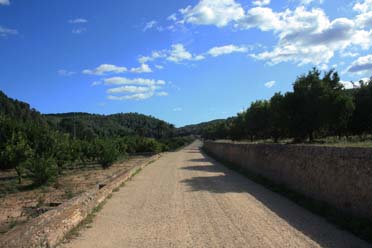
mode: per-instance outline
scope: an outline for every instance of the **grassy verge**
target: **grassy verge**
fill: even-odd
[[[341,229],[348,231],[361,238],[371,243],[372,243],[372,220],[356,217],[346,213],[336,208],[325,202],[314,199],[290,189],[282,184],[278,184],[260,175],[250,172],[243,168],[228,161],[218,158],[203,148],[203,153],[221,163],[231,169],[242,174],[249,179],[267,188],[272,191],[281,195],[289,199],[307,210],[324,218],[328,221],[334,224]]]

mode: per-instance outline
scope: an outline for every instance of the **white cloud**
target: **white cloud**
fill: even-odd
[[[88,21],[87,19],[81,18],[75,18],[77,19],[72,19],[68,21],[69,23],[74,24],[78,24],[87,23]]]
[[[169,55],[167,58],[167,60],[178,63],[184,60],[192,60],[193,57],[191,53],[186,50],[182,44],[175,44],[174,46],[173,44]]]
[[[372,11],[367,12],[363,13],[362,13],[356,16],[356,20],[355,23],[361,28],[372,28]]]
[[[58,74],[61,76],[71,76],[75,74],[75,72],[66,70],[64,69],[60,69],[59,71],[58,69]]]
[[[340,53],[340,56],[343,57],[355,57],[359,56],[359,53],[355,52],[353,52],[347,51],[349,52],[344,52]]]
[[[372,0],[359,0],[354,6],[354,10],[358,11],[359,15],[354,18],[342,18],[330,19],[323,9],[313,7],[309,9],[303,5],[314,3],[323,3],[323,0],[290,0],[304,6],[299,6],[294,9],[284,9],[283,11],[275,12],[271,8],[265,7],[271,1],[263,0],[255,0],[251,3],[256,6],[245,11],[241,5],[234,0],[201,0],[194,6],[189,6],[180,10],[182,16],[181,20],[175,23],[191,23],[197,25],[213,25],[219,27],[224,27],[230,23],[238,30],[257,28],[263,31],[272,31],[278,41],[276,45],[270,50],[263,51],[252,55],[254,58],[264,60],[270,64],[275,64],[283,62],[291,62],[298,65],[311,64],[319,65],[328,64],[330,60],[337,54],[343,55],[347,48],[354,48],[368,50],[372,45]],[[187,59],[192,60],[190,52]],[[354,53],[358,51],[354,49]]]
[[[157,21],[153,20],[148,22],[147,22],[142,30],[144,32],[145,32],[151,29],[155,29],[160,32],[164,31],[166,28],[160,25],[159,24]]]
[[[165,81],[161,80],[148,79],[140,78],[131,79],[123,77],[114,77],[110,78],[104,79],[104,83],[107,85],[150,85],[164,85],[165,83]]]
[[[370,82],[372,80],[369,78],[361,78],[358,82],[346,81],[342,81],[341,79],[340,83],[344,86],[345,89],[349,89],[358,88],[361,86],[361,82],[362,83],[366,84]]]
[[[208,53],[210,55],[213,57],[217,57],[223,55],[234,53],[243,53],[248,51],[247,47],[232,45],[226,45],[224,46],[214,47],[209,50]]]
[[[318,46],[304,47],[293,45],[282,45],[274,48],[274,50],[270,51],[263,52],[256,55],[255,54],[251,55],[254,58],[261,60],[266,60],[271,65],[272,65],[284,62],[293,62],[301,66],[307,64],[314,64],[318,65],[322,63],[328,63],[330,59],[334,56],[334,52],[325,46]]]
[[[250,46],[240,46],[231,44],[222,46],[217,46],[210,49],[207,52],[199,54],[193,54],[186,49],[183,44],[179,43],[177,44],[173,44],[170,49],[167,49],[159,51],[153,51],[150,56],[142,56],[137,59],[141,63],[146,63],[154,61],[160,59],[164,59],[171,62],[178,63],[185,61],[198,61],[205,60],[208,56],[217,57],[223,55],[227,55],[233,53],[244,53],[249,50]],[[161,65],[154,65],[158,69],[162,69],[165,68]]]
[[[151,55],[152,56],[142,56],[138,58],[138,62],[142,64],[152,61],[156,60],[157,59],[166,57],[165,51],[153,51]]]
[[[85,28],[74,28],[72,31],[73,34],[81,34],[86,32],[88,30]]]
[[[276,83],[276,81],[270,81],[268,82],[267,82],[263,85],[268,88],[272,88]]]
[[[177,112],[181,112],[183,109],[179,107],[177,107],[172,109],[174,110],[172,111]]]
[[[364,49],[368,49],[371,45],[372,39],[372,32],[358,29],[357,25],[351,20],[346,18],[340,18],[330,21],[322,9],[313,8],[309,11],[302,7],[298,7],[294,11],[286,10],[284,12],[268,14],[261,18],[257,18],[257,22],[252,21],[248,27],[254,27],[254,25],[262,30],[273,30],[279,40],[277,44],[272,51],[267,51],[253,55],[254,58],[266,60],[271,64],[275,64],[283,62],[292,62],[299,65],[310,64],[327,64],[332,57],[339,51],[341,55],[345,49],[351,46],[358,46]],[[267,9],[266,13],[271,13]],[[264,19],[270,16],[270,18]]]
[[[138,78],[131,79],[122,77],[113,77],[102,80],[105,85],[121,85],[123,86],[111,88],[106,91],[108,95],[108,99],[120,101],[125,100],[144,100],[150,98],[154,96],[166,96],[169,94],[164,91],[160,91],[163,87],[165,85],[165,81],[161,80],[150,79]]]
[[[254,0],[252,3],[253,5],[258,6],[262,6],[269,5],[271,1],[272,0]]]
[[[180,13],[184,16],[182,22],[200,25],[214,25],[218,27],[222,27],[228,25],[230,22],[238,20],[244,16],[244,10],[239,3],[236,3],[235,0],[201,0],[198,4],[193,7],[189,6],[183,9],[180,9]]]
[[[163,91],[156,93],[156,95],[162,97],[170,95],[167,93],[168,92]]]
[[[97,75],[103,75],[107,73],[122,73],[127,71],[127,69],[126,67],[122,67],[110,64],[103,64],[92,70],[88,69],[83,70],[82,74]]]
[[[257,28],[261,29],[262,31],[277,30],[281,29],[283,25],[281,18],[283,14],[279,13],[274,13],[272,9],[265,7],[256,7],[247,11],[247,13],[245,17],[240,19],[235,26],[236,27],[242,29],[248,29],[256,27]]]
[[[368,73],[372,74],[372,54],[371,54],[369,55],[368,55],[360,57],[354,61],[352,63],[348,68],[347,71],[353,73]]]
[[[299,0],[300,4],[304,5],[308,5],[315,1],[316,1],[318,0]],[[319,0],[317,1],[321,4],[323,3],[323,0]]]
[[[371,11],[372,11],[372,0],[362,0],[358,1],[353,7],[353,10],[363,13],[365,13]]]
[[[159,71],[160,70],[164,69],[164,66],[160,65],[155,65],[155,69],[156,67]]]
[[[17,35],[18,33],[18,31],[14,29],[11,29],[0,26],[0,37],[6,37],[10,35]]]
[[[153,95],[154,97],[154,92],[148,92],[146,93],[140,93],[128,95],[121,96],[117,96],[109,95],[107,98],[110,100],[120,101],[127,100],[145,100],[151,98]]]
[[[351,89],[360,87],[360,83],[359,82],[343,81],[341,80],[340,82],[346,90],[347,89]]]
[[[0,5],[9,5],[10,3],[10,1],[8,0],[0,0]]]
[[[154,91],[156,86],[153,85],[149,86],[140,86],[127,85],[123,86],[109,89],[107,91],[108,94],[112,94],[129,93],[143,93],[151,91]]]
[[[172,21],[177,21],[177,16],[175,13],[171,15],[167,18],[167,20]]]
[[[152,70],[148,64],[141,64],[140,66],[136,68],[132,68],[131,71],[133,73],[151,73],[152,71]]]

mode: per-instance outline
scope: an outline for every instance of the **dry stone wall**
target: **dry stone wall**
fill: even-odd
[[[217,158],[221,159],[250,172],[260,175],[277,183],[286,185],[288,188],[317,200],[323,201],[341,210],[359,217],[366,217],[372,220],[372,149],[368,148],[345,148],[299,145],[259,144],[247,144],[228,142],[215,142],[207,141],[204,145],[205,150]]]

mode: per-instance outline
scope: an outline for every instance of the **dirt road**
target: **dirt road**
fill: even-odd
[[[203,155],[199,149],[201,142],[197,142],[178,152],[166,154],[160,159],[146,168],[117,192],[113,196],[98,214],[91,227],[82,231],[80,236],[64,246],[67,247],[82,248],[103,247],[220,247],[309,247],[370,247],[365,243],[348,233],[339,230],[319,217],[312,214],[284,198],[263,188],[237,173],[228,169]]]

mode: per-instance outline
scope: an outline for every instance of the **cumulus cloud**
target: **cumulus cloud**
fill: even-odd
[[[267,88],[271,88],[275,86],[276,82],[277,81],[270,81],[268,82],[267,82],[263,85]]]
[[[83,74],[96,75],[103,75],[107,73],[122,73],[127,71],[127,69],[126,67],[122,67],[110,64],[103,64],[92,70],[88,69],[83,70],[82,72]]]
[[[252,55],[254,58],[268,61],[270,65],[284,62],[292,62],[301,65],[312,63],[317,65],[327,63],[338,52],[342,53],[346,48],[355,45],[365,49],[371,47],[372,37],[372,32],[358,29],[357,25],[351,20],[346,18],[338,18],[331,21],[326,15],[323,10],[315,8],[308,10],[304,7],[298,7],[293,11],[289,10],[279,13],[272,13],[268,10],[260,11],[270,13],[261,18],[256,18],[256,22],[253,21],[244,27],[251,28],[255,26],[264,31],[272,29],[279,39],[278,43],[272,51],[265,51],[261,53]]]
[[[236,27],[240,29],[244,29],[257,28],[261,29],[262,31],[277,30],[281,29],[283,25],[281,18],[283,14],[279,13],[274,13],[272,9],[265,7],[256,7],[247,11],[247,14],[236,23],[235,26]]]
[[[17,35],[18,33],[18,31],[14,29],[11,29],[0,26],[0,37],[8,37],[10,35]]]
[[[0,5],[9,5],[10,3],[10,1],[8,0],[0,0]]]
[[[224,46],[214,47],[209,50],[208,53],[210,55],[213,57],[217,57],[223,55],[234,53],[243,53],[248,51],[247,47],[232,45],[226,45]]]
[[[87,23],[88,21],[87,19],[81,18],[75,18],[77,19],[72,19],[68,21],[69,23],[74,24],[78,24]]]
[[[319,2],[320,4],[323,3],[323,0],[300,0],[300,2],[299,0],[300,4],[304,5],[308,5],[312,3],[313,2]]]
[[[371,73],[372,75],[372,54],[371,54],[369,55],[368,55],[360,57],[354,61],[352,63],[347,70],[348,72],[355,73]]]
[[[186,61],[198,61],[205,60],[208,56],[212,57],[216,57],[229,54],[236,53],[246,53],[250,48],[250,46],[241,46],[232,44],[221,46],[212,47],[207,51],[203,53],[199,54],[194,54],[188,51],[183,44],[179,43],[177,44],[173,44],[170,49],[166,49],[159,51],[153,51],[151,55],[147,56],[142,56],[137,59],[141,63],[146,63],[154,61],[160,59],[164,59],[171,62],[178,63]],[[163,69],[164,67],[160,65],[154,65],[158,69]]]
[[[271,31],[277,39],[277,43],[272,49],[253,54],[252,57],[264,60],[270,64],[275,64],[283,62],[291,62],[299,65],[310,64],[320,65],[328,64],[331,58],[338,54],[342,55],[346,49],[352,47],[367,50],[372,46],[372,0],[358,0],[352,9],[360,13],[352,19],[344,18],[340,18],[330,19],[322,8],[315,8],[307,9],[306,5],[317,2],[322,4],[323,0],[290,0],[301,4],[292,10],[288,8],[277,12],[266,6],[271,2],[267,0],[255,0],[251,2],[255,7],[245,10],[236,0],[200,0],[196,5],[187,7],[180,10],[181,17],[177,19],[176,23],[190,23],[196,25],[213,25],[222,28],[231,23],[236,30],[245,30],[255,28],[259,29],[264,32]]]
[[[356,24],[361,28],[372,28],[372,11],[369,12],[363,13],[362,13],[356,16]]]
[[[372,0],[360,0],[353,6],[353,10],[363,13],[365,13],[371,11],[372,11]]]
[[[172,21],[177,21],[177,14],[173,13],[175,14],[170,15],[167,19],[167,20]]]
[[[175,44],[174,46],[173,44],[169,55],[167,58],[167,60],[178,63],[184,60],[192,60],[193,57],[191,53],[187,51],[183,45],[184,44]]]
[[[139,63],[143,64],[148,62],[153,61],[160,58],[165,58],[167,56],[165,51],[153,51],[151,55],[149,56],[140,56],[138,60]]]
[[[182,14],[183,18],[182,22],[187,23],[202,25],[214,25],[218,27],[222,27],[228,25],[230,22],[238,20],[244,16],[244,10],[239,3],[235,2],[235,0],[201,0],[197,5],[193,6],[189,6],[183,9],[180,9],[180,13]]]
[[[124,77],[112,77],[110,78],[104,79],[104,83],[107,85],[149,85],[147,86],[154,85],[165,85],[165,81],[163,80],[146,79],[142,78],[137,78],[131,79]]]
[[[145,63],[141,64],[139,67],[135,68],[132,68],[130,71],[133,73],[151,73],[152,71],[152,70],[148,64],[143,64]]]
[[[128,95],[121,96],[117,96],[109,95],[107,98],[110,100],[120,101],[127,100],[145,100],[150,98],[155,95],[154,94],[153,92],[149,92],[145,93],[140,93]]]
[[[269,5],[271,1],[272,0],[254,0],[252,3],[253,5],[258,6],[262,6]]]
[[[143,93],[155,90],[156,85],[155,87],[154,85],[147,87],[141,86],[125,85],[127,86],[123,86],[109,89],[107,91],[108,94],[112,94],[129,93]]]
[[[150,98],[154,96],[166,96],[169,94],[164,91],[160,91],[165,84],[165,81],[161,80],[149,79],[138,78],[132,79],[120,77],[109,78],[104,80],[104,85],[123,85],[123,86],[111,88],[107,90],[108,99],[121,101],[122,100],[144,100]]]

